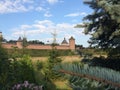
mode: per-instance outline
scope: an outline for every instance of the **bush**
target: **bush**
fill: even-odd
[[[43,67],[43,62],[40,62],[39,59],[36,63],[36,66],[37,70],[41,70]]]
[[[13,83],[19,83],[23,82],[27,80],[27,81],[35,83],[35,79],[34,70],[31,59],[30,60],[30,56],[27,55],[23,55],[20,59],[19,57],[19,60],[15,60],[12,65],[13,65],[13,75],[15,79],[14,81],[16,81]]]

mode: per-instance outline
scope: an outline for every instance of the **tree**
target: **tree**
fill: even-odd
[[[44,45],[44,42],[37,40],[31,40],[33,41],[28,41],[29,44],[37,44]]]
[[[84,32],[85,34],[89,34],[93,36],[90,39],[89,43],[95,45],[96,45],[102,48],[117,48],[119,47],[120,49],[120,9],[118,9],[120,6],[120,1],[118,0],[87,0],[83,2],[88,5],[90,5],[88,6],[94,10],[95,11],[91,14],[86,16],[83,20],[88,22],[84,22],[84,25],[78,25],[75,27],[85,27],[85,31]]]
[[[6,90],[10,87],[9,86],[11,83],[12,76],[11,75],[11,65],[10,67],[11,63],[11,59],[10,61],[7,51],[0,45],[0,89],[2,90]]]

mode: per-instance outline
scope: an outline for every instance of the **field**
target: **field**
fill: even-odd
[[[62,62],[70,62],[68,63],[73,62],[80,61],[82,58],[78,55],[74,55],[72,56],[63,56],[59,57],[62,59]],[[37,61],[38,60],[43,62],[48,60],[48,57],[32,57],[33,62],[34,61]]]

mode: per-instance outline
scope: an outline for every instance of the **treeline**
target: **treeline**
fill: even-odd
[[[37,40],[33,40],[27,41],[26,39],[27,44],[37,44],[44,45],[45,43],[41,41]],[[3,38],[2,42],[10,43],[14,44],[18,41],[16,40],[9,40],[9,41]]]

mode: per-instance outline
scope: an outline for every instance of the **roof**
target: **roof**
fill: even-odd
[[[64,39],[61,44],[68,44],[68,43],[65,38]]]
[[[68,40],[75,40],[72,35],[71,38]]]
[[[20,37],[19,36],[18,41],[22,41],[22,38]]]

